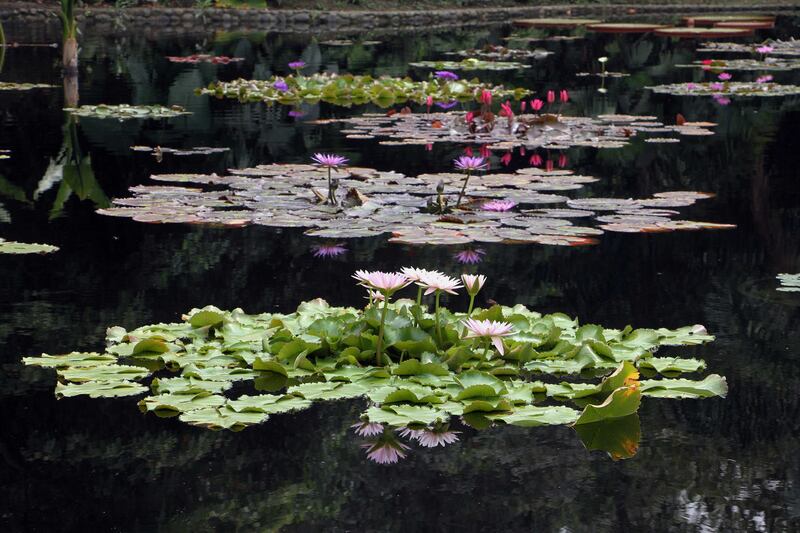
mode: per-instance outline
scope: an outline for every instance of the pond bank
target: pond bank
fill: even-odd
[[[100,33],[111,31],[176,32],[207,31],[209,24],[218,29],[245,29],[286,33],[307,32],[313,27],[316,31],[348,32],[388,28],[424,28],[468,26],[507,22],[516,18],[529,17],[585,16],[603,18],[616,18],[633,15],[678,14],[705,12],[757,11],[774,13],[799,9],[795,2],[752,2],[734,6],[697,3],[681,3],[642,5],[623,4],[615,5],[558,5],[452,9],[379,11],[351,10],[342,11],[283,9],[209,9],[154,7],[141,7],[121,9],[109,7],[92,7],[78,10],[78,23]],[[20,3],[11,3],[0,6],[0,20],[13,24],[27,25],[34,24],[59,25],[55,6]]]

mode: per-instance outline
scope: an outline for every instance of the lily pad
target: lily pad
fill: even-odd
[[[726,96],[767,97],[790,96],[800,94],[800,86],[792,85],[784,85],[770,82],[766,83],[748,82],[711,82],[697,83],[687,82],[683,83],[670,84],[646,87],[656,93],[685,96]]]
[[[800,292],[800,274],[793,274],[783,273],[778,275],[775,277],[779,280],[781,287],[777,288],[776,290],[784,292]]]
[[[34,89],[47,88],[53,88],[57,86],[49,84],[31,83],[22,83],[4,82],[0,82],[0,91],[25,91]]]
[[[646,23],[600,23],[596,24],[591,24],[586,26],[589,31],[608,33],[646,33],[662,29],[667,27],[667,25]]]
[[[25,243],[3,240],[5,239],[0,239],[0,254],[42,254],[51,253],[56,251],[60,248],[52,245],[32,243]]]
[[[544,18],[522,19],[517,19],[512,22],[515,27],[530,28],[572,28],[594,24],[598,24],[602,22],[601,20],[584,18]]]
[[[687,38],[706,38],[729,37],[743,37],[752,35],[753,30],[745,28],[731,28],[715,27],[711,28],[703,27],[666,27],[654,30],[656,35],[668,37]]]
[[[408,65],[413,67],[430,68],[440,70],[467,70],[465,71],[478,70],[496,71],[505,70],[516,70],[528,68],[531,66],[516,62],[491,61],[475,58],[467,58],[459,62],[449,61],[425,61],[413,62]]]
[[[101,105],[84,105],[77,108],[65,108],[64,110],[76,116],[89,118],[108,119],[126,120],[131,119],[150,119],[169,118],[191,114],[191,113],[180,106],[174,105],[169,107],[158,105],[153,105],[149,106],[145,105],[133,106],[127,104],[113,105],[99,104]]]

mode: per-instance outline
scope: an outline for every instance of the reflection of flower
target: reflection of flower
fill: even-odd
[[[457,435],[459,432],[440,429],[426,429],[420,431],[416,439],[422,447],[432,448],[438,446],[444,447],[447,445],[458,441],[459,439]]]
[[[503,336],[507,336],[513,334],[513,326],[509,323],[505,322],[485,320],[468,319],[463,321],[463,325],[467,328],[468,332],[464,339],[475,338],[479,338],[488,337],[501,355],[505,354],[502,339]]]
[[[456,106],[457,105],[457,101],[456,100],[452,100],[448,102],[436,102],[436,106],[441,108],[445,110],[450,109]]]
[[[516,202],[509,200],[492,200],[482,204],[481,209],[489,211],[504,212],[513,209],[517,205]]]
[[[696,84],[692,82],[688,82],[685,86],[687,90],[693,90],[697,89],[697,85]]]
[[[509,152],[507,152],[500,158],[501,162],[504,166],[508,166],[511,163],[512,159],[512,154],[509,150]]]
[[[537,167],[542,165],[542,159],[540,155],[538,154],[533,154],[530,158],[528,163],[532,166]]]
[[[332,168],[334,169],[344,165],[348,162],[348,159],[342,156],[331,154],[315,153],[311,159],[320,165],[327,168]]]
[[[288,86],[286,82],[281,79],[279,79],[273,83],[273,87],[277,90],[281,92],[285,92],[288,90]]]
[[[483,260],[483,256],[486,252],[482,249],[466,249],[454,254],[454,258],[458,261],[463,264],[478,264]]]
[[[452,72],[448,71],[435,71],[435,76],[441,79],[450,80],[458,80],[459,76],[456,74]]]
[[[306,115],[305,114],[304,112],[298,109],[293,109],[288,112],[288,116],[294,118],[300,118]]]
[[[771,82],[773,80],[773,76],[771,75],[765,75],[757,78],[755,81],[760,84]]]
[[[549,90],[547,93],[547,103],[550,104],[554,103],[555,101],[555,93],[553,90]]]
[[[330,244],[318,244],[312,246],[314,256],[322,258],[336,257],[345,254],[348,249],[341,243],[332,243]]]
[[[381,464],[393,464],[406,457],[405,451],[409,449],[409,447],[395,439],[379,439],[374,442],[362,444],[362,448],[366,449],[367,458],[374,462]]]
[[[454,160],[454,165],[456,169],[469,171],[482,170],[486,169],[487,165],[483,157],[462,156]]]
[[[357,435],[364,437],[370,437],[382,434],[384,431],[384,427],[381,423],[362,422],[357,423],[351,426],[351,427]]]
[[[713,97],[717,104],[724,106],[725,106],[731,103],[731,101],[729,98],[719,95],[714,95]]]
[[[560,92],[560,101],[563,103],[567,103],[569,99],[569,94],[567,90],[563,88]]]
[[[718,78],[723,81],[727,81],[732,79],[732,75],[729,73],[725,72],[718,74]]]

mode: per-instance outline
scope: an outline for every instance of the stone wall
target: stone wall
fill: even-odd
[[[618,18],[633,14],[676,14],[719,11],[730,12],[745,10],[775,13],[798,9],[797,2],[784,1],[767,3],[747,3],[736,6],[702,3],[694,4],[685,3],[641,5],[597,5],[506,7],[471,9],[448,9],[424,11],[330,11],[255,9],[206,9],[151,7],[142,7],[122,9],[93,7],[78,10],[78,19],[83,30],[102,34],[112,32],[142,32],[146,34],[208,32],[210,26],[218,30],[245,30],[289,33],[324,32],[350,32],[380,29],[428,29],[440,27],[469,26],[506,22],[519,17],[590,16],[598,18]],[[49,33],[59,30],[59,22],[54,7],[26,4],[0,3],[0,20],[11,25],[23,25],[28,31],[38,27]]]

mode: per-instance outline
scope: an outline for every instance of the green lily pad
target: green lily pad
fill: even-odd
[[[62,398],[86,395],[92,398],[111,398],[138,395],[147,391],[147,387],[136,382],[124,381],[86,381],[88,382],[78,383],[56,384],[55,393],[57,398]]]
[[[17,242],[0,239],[0,253],[11,254],[42,254],[51,253],[60,249],[56,246],[46,244],[26,243]]]
[[[642,380],[641,385],[642,395],[663,398],[705,398],[717,396],[724,398],[727,394],[728,390],[727,383],[725,378],[716,374],[712,374],[700,381],[696,381],[683,379]]]
[[[101,105],[84,105],[77,108],[66,108],[63,110],[76,116],[89,118],[108,119],[126,120],[131,119],[152,119],[169,118],[191,114],[191,113],[180,106],[174,105],[169,107],[158,105],[146,105],[132,106],[127,104],[113,105],[99,104]]]

